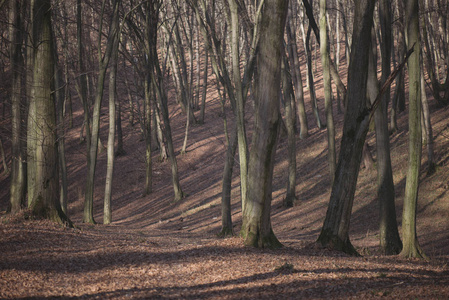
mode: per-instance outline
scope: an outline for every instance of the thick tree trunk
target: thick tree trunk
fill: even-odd
[[[366,98],[368,66],[368,55],[371,43],[371,29],[373,22],[374,1],[368,0],[362,0],[356,3],[355,10],[353,40],[351,54],[351,61],[348,73],[347,109],[345,116],[341,148],[328,208],[326,216],[318,242],[325,246],[346,252],[350,254],[358,254],[349,239],[349,231],[350,219],[363,147],[369,124],[369,114],[366,105]]]
[[[35,182],[32,193],[33,197],[30,204],[30,208],[34,216],[47,218],[60,223],[71,225],[65,214],[62,212],[59,200],[58,156],[56,144],[56,124],[55,97],[52,91],[54,70],[53,39],[51,21],[51,4],[50,0],[36,0],[33,9],[34,20],[33,33],[33,39],[36,43],[36,47],[34,51],[34,59],[32,97],[35,104],[35,119],[32,120],[34,126],[29,130],[34,130],[35,142],[35,148],[29,150],[35,152],[31,154],[35,159],[35,169],[34,178]]]
[[[284,27],[288,8],[288,2],[282,0],[266,2],[263,9],[260,33],[260,48],[257,57],[257,73],[255,77],[255,124],[248,169],[249,179],[247,207],[243,213],[242,233],[245,239],[245,244],[260,247],[278,248],[282,246],[274,234],[271,225],[270,217],[272,193],[272,182],[274,162],[280,118],[279,99],[281,62]]]

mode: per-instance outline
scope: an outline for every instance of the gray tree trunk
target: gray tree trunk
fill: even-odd
[[[55,97],[53,91],[54,60],[53,51],[53,39],[51,21],[51,0],[35,0],[33,8],[33,40],[36,46],[34,49],[34,60],[32,95],[35,106],[35,119],[32,120],[34,126],[28,129],[34,131],[34,136],[36,139],[34,142],[35,147],[28,150],[35,152],[29,154],[35,158],[34,165],[34,179],[35,183],[33,187],[32,196],[31,202],[29,206],[34,216],[47,218],[60,223],[72,225],[61,209],[59,198],[58,156],[56,144],[56,124]]]
[[[255,123],[248,168],[249,179],[247,208],[243,212],[242,232],[245,239],[245,244],[260,247],[276,248],[282,246],[274,234],[271,225],[270,217],[272,193],[272,182],[274,162],[280,118],[279,100],[281,63],[284,27],[288,8],[288,2],[281,0],[276,1],[269,1],[264,4],[260,31],[259,52],[257,56],[257,73],[255,77]]]

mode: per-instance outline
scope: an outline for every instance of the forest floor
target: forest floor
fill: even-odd
[[[281,207],[287,181],[287,139],[281,135],[278,145],[273,186],[272,221],[273,230],[284,246],[278,250],[246,248],[239,237],[220,239],[216,237],[221,228],[221,182],[225,153],[225,142],[222,113],[215,86],[211,83],[209,87],[205,124],[190,127],[187,154],[180,154],[185,128],[185,117],[177,106],[171,104],[171,120],[182,188],[187,195],[181,202],[174,204],[169,161],[158,161],[154,152],[153,193],[142,197],[145,176],[144,157],[144,144],[138,124],[131,126],[128,121],[129,107],[123,107],[124,147],[127,153],[116,158],[113,186],[113,223],[109,225],[82,225],[83,197],[86,169],[86,144],[79,142],[79,133],[82,122],[82,108],[74,97],[73,128],[67,130],[66,141],[69,188],[69,216],[77,228],[69,229],[47,221],[25,219],[24,215],[13,217],[6,215],[9,191],[9,178],[3,173],[0,178],[0,299],[60,298],[78,298],[245,299],[343,299],[354,298],[449,299],[449,123],[449,109],[437,107],[434,100],[430,99],[435,141],[436,173],[427,176],[425,146],[423,150],[423,167],[421,171],[417,221],[418,240],[430,260],[403,259],[396,256],[382,256],[379,250],[378,212],[376,194],[376,167],[361,169],[352,213],[350,239],[362,257],[353,257],[321,248],[315,243],[324,219],[330,195],[330,184],[327,165],[327,149],[326,130],[317,130],[307,99],[310,136],[304,140],[297,140],[297,204],[289,209]],[[398,222],[400,229],[408,151],[407,112],[399,115],[399,131],[391,135],[392,154]],[[95,219],[100,223],[102,218],[106,160],[106,151],[102,151],[98,158],[95,194]],[[234,231],[238,234],[241,224],[241,207],[239,201],[239,167],[235,163],[232,196]],[[7,117],[1,120],[2,141],[10,159],[10,142],[2,138],[9,136],[9,122]],[[107,100],[103,103],[102,142],[107,143]],[[343,118],[335,109],[334,113],[339,145]],[[369,132],[368,141],[375,158],[375,135]],[[249,134],[252,126],[252,108],[249,102],[247,116]],[[229,121],[233,119],[228,106],[226,112]],[[320,91],[321,79],[317,78],[317,90]]]

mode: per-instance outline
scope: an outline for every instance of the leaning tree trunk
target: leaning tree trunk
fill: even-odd
[[[288,2],[281,0],[266,2],[263,9],[260,31],[259,52],[257,56],[257,73],[255,77],[255,124],[248,168],[248,196],[247,207],[243,213],[242,233],[245,239],[245,244],[260,247],[278,248],[282,246],[274,234],[271,225],[270,217],[272,193],[272,183],[274,163],[280,117],[279,101],[281,61],[284,26],[288,9]]]
[[[371,43],[371,29],[373,22],[374,1],[368,0],[363,0],[356,2],[355,11],[353,39],[350,64],[348,72],[347,106],[346,110],[340,153],[326,217],[318,241],[321,245],[356,255],[357,252],[349,240],[349,225],[363,147],[368,128],[369,120],[368,111],[366,105],[367,78],[368,68],[368,54]]]
[[[420,62],[419,17],[419,9],[418,0],[407,0],[406,5],[406,13],[408,45],[415,47],[415,51],[410,57],[408,62],[409,82],[409,154],[405,193],[403,210],[402,225],[403,248],[400,254],[403,257],[416,257],[421,258],[426,257],[418,242],[416,230],[416,222],[417,206],[419,183],[419,176],[421,164],[422,140],[421,117],[421,105]]]

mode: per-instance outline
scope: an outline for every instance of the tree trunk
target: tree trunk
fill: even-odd
[[[116,101],[117,95],[116,86],[117,64],[118,56],[119,36],[117,36],[114,41],[111,57],[111,65],[109,73],[109,128],[107,146],[107,165],[105,185],[104,202],[104,207],[103,224],[110,224],[112,221],[112,209],[111,205],[112,193],[112,186],[114,166],[115,154],[114,148],[115,144],[116,122],[115,124],[116,116]]]
[[[245,126],[244,101],[240,67],[239,42],[240,37],[239,34],[239,27],[238,6],[236,0],[228,0],[231,16],[231,43],[232,65],[233,82],[235,90],[236,110],[235,110],[238,135],[238,148],[240,167],[241,190],[242,212],[246,209],[248,183],[248,150]]]
[[[320,0],[320,50],[323,73],[324,96],[325,100],[325,109],[327,129],[328,145],[328,160],[331,183],[333,182],[335,174],[336,166],[335,130],[333,118],[332,99],[331,81],[329,65],[330,63],[330,57],[329,44],[327,30],[326,13],[327,11],[326,0]]]
[[[434,150],[433,143],[434,145],[433,136],[433,131],[431,121],[429,106],[426,92],[425,87],[425,82],[423,69],[421,69],[421,75],[420,79],[421,89],[422,114],[424,126],[425,139],[427,150],[427,174],[430,175],[436,172],[436,163],[434,157]]]
[[[395,199],[393,176],[391,164],[388,125],[387,106],[388,104],[389,90],[383,96],[378,108],[374,114],[376,133],[377,165],[377,194],[379,205],[379,231],[380,247],[384,254],[389,255],[398,254],[402,248],[402,244],[399,235],[396,218]],[[377,77],[377,45],[375,41],[374,33],[372,33],[373,40],[371,50],[369,53],[368,96],[373,105],[379,93],[379,83]],[[384,52],[382,60],[383,69],[382,70],[382,82],[385,82],[390,73],[390,61],[387,53]],[[382,34],[383,41],[381,42],[388,44],[383,46],[384,50],[391,49],[390,45],[391,41],[385,40],[387,34]],[[387,13],[384,6],[380,15]],[[386,5],[386,3],[381,3],[381,7]],[[390,23],[388,20],[384,26]]]
[[[233,134],[227,146],[226,156],[222,180],[222,199],[221,203],[222,219],[222,227],[219,236],[223,237],[230,236],[234,236],[231,213],[231,202],[232,180],[233,169],[235,157],[238,141],[237,135],[237,131],[233,129]]]
[[[33,39],[37,46],[34,50],[34,59],[32,95],[35,106],[35,119],[32,120],[34,126],[28,130],[34,130],[35,142],[35,147],[29,150],[34,151],[30,154],[35,158],[35,170],[34,177],[35,183],[33,187],[31,203],[29,206],[34,216],[47,218],[60,223],[71,225],[71,223],[61,209],[58,190],[59,183],[57,163],[58,157],[56,145],[56,123],[55,100],[53,91],[54,60],[53,52],[53,39],[51,21],[51,0],[36,0],[33,9]]]
[[[421,120],[421,105],[420,62],[419,64],[420,54],[419,25],[419,9],[418,0],[407,0],[406,4],[407,40],[409,47],[413,46],[416,50],[410,57],[408,61],[409,83],[409,155],[403,211],[402,226],[403,248],[400,254],[403,257],[415,257],[422,258],[426,257],[418,242],[416,230],[416,221],[419,181],[419,176],[421,164],[422,143]]]
[[[285,53],[282,58],[282,68],[281,73],[283,92],[286,124],[288,139],[288,175],[286,196],[282,204],[286,207],[293,207],[296,200],[296,143],[294,123],[294,94],[288,61]]]
[[[110,24],[109,35],[105,51],[103,58],[99,57],[99,72],[95,97],[93,114],[92,119],[92,125],[91,142],[88,154],[88,160],[85,197],[84,205],[83,220],[84,223],[88,223],[95,224],[95,221],[93,217],[93,203],[96,167],[99,140],[100,120],[100,112],[104,89],[104,83],[108,66],[112,53],[115,41],[117,37],[119,26],[119,6],[120,0],[114,0],[114,7],[111,25]],[[101,41],[101,32],[99,38]]]
[[[21,53],[23,44],[21,30],[23,29],[22,22],[20,18],[20,4],[24,5],[22,1],[10,0],[10,15],[9,19],[10,25],[9,31],[10,39],[11,83],[12,88],[11,95],[11,125],[12,129],[11,170],[10,201],[11,207],[11,213],[15,214],[20,211],[25,202],[25,170],[23,152],[21,139],[22,135],[22,130],[21,126],[22,120],[21,108],[22,82],[22,78],[23,59]],[[4,167],[6,174],[9,171],[6,162],[2,146],[2,158]]]
[[[292,73],[294,81],[295,93],[297,116],[298,116],[300,129],[299,134],[300,139],[305,139],[308,135],[308,125],[305,107],[304,100],[304,93],[301,73],[297,47],[296,37],[296,33],[292,29],[291,20],[290,16],[287,21],[286,29],[287,33],[288,43],[288,50]]]
[[[283,36],[286,17],[288,9],[288,2],[281,0],[276,1],[269,1],[264,4],[260,31],[259,52],[257,56],[257,73],[255,77],[255,124],[248,168],[249,179],[247,208],[243,212],[242,232],[245,239],[245,244],[260,247],[277,248],[282,246],[274,234],[271,225],[270,217],[272,193],[272,181],[280,114],[279,103],[280,79]]]
[[[330,200],[324,223],[318,241],[324,246],[343,251],[356,256],[357,252],[349,240],[349,229],[350,219],[363,147],[369,124],[369,114],[366,105],[366,100],[368,65],[368,55],[371,43],[371,29],[373,22],[374,1],[368,0],[355,1],[355,10],[353,40],[351,52],[351,61],[348,72],[347,106],[344,123],[340,154],[331,193]]]

